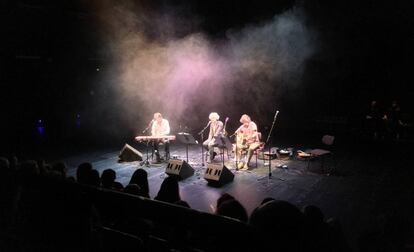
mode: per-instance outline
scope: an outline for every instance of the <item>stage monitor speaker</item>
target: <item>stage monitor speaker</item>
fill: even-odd
[[[120,152],[119,157],[119,162],[127,162],[138,161],[142,161],[143,159],[143,154],[131,146],[127,144],[126,143]]]
[[[207,169],[204,175],[204,179],[206,179],[207,180],[209,185],[213,186],[218,187],[230,182],[234,180],[234,174],[225,166],[221,164],[208,164]]]
[[[182,160],[175,159],[171,159],[168,164],[166,168],[165,173],[169,175],[170,176],[174,176],[178,178],[180,180],[187,178],[193,175],[194,174],[194,170],[186,161]]]

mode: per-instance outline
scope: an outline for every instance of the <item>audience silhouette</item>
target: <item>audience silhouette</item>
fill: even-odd
[[[147,179],[148,175],[147,172],[143,169],[140,168],[135,171],[131,177],[129,184],[135,184],[139,186],[140,188],[140,190],[139,195],[148,198],[150,198],[149,192],[148,177]]]
[[[174,203],[180,200],[181,200],[179,190],[178,180],[174,177],[170,176],[165,178],[160,187],[159,191],[157,195],[154,199],[170,203]]]
[[[29,160],[21,162],[0,157],[0,167],[1,183],[0,202],[3,207],[0,210],[0,251],[116,251],[120,248],[133,247],[148,251],[199,251],[192,248],[199,248],[203,251],[225,251],[232,249],[243,251],[351,251],[339,221],[333,217],[326,220],[322,210],[315,205],[306,205],[301,210],[289,202],[268,197],[263,199],[259,206],[249,216],[243,205],[234,197],[226,192],[217,199],[215,215],[210,215],[193,210],[187,202],[181,199],[179,184],[176,177],[171,176],[164,178],[154,202],[149,197],[148,175],[144,169],[137,169],[131,177],[130,182],[125,188],[116,180],[116,172],[111,169],[103,170],[101,179],[91,164],[86,162],[78,166],[75,180],[71,177],[66,177],[66,165],[60,161],[52,166],[41,160],[37,161]],[[400,219],[395,213],[382,218],[380,229],[362,233],[358,241],[359,251],[403,251],[409,230],[405,220]],[[228,235],[249,234],[248,238],[237,244],[231,243],[221,233],[228,229]],[[220,225],[213,230],[209,233],[209,225]]]

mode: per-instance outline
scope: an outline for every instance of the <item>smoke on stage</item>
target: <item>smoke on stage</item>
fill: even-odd
[[[140,127],[147,124],[152,118],[153,113],[159,111],[168,119],[175,128],[186,125],[195,130],[206,123],[210,111],[217,111],[224,117],[228,114],[237,120],[242,113],[248,113],[255,120],[274,109],[287,89],[299,86],[306,62],[318,50],[317,35],[307,24],[306,15],[300,6],[296,6],[264,22],[248,24],[241,28],[231,28],[221,37],[213,36],[203,31],[200,25],[202,18],[193,16],[185,7],[167,6],[157,9],[123,0],[122,4],[106,4],[100,8],[100,23],[106,43],[106,49],[111,58],[111,64],[107,71],[110,90],[116,94],[112,111],[120,116],[126,126],[139,133]],[[270,114],[269,121],[273,118]]]

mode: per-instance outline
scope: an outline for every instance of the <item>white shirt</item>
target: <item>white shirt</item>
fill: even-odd
[[[160,125],[157,121],[155,121],[153,122],[151,130],[151,135],[154,136],[164,136],[169,134],[170,132],[170,128],[168,120],[164,119],[163,118]]]
[[[247,128],[244,124],[239,127],[236,131],[237,133],[242,135],[241,138],[247,140],[248,143],[257,142],[259,142],[259,140],[257,132],[257,125],[252,121],[248,124]]]

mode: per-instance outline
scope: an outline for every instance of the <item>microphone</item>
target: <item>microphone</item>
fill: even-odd
[[[277,110],[275,114],[275,117],[273,118],[276,118],[279,112],[279,110]]]
[[[243,125],[242,125],[229,137],[232,137],[237,134],[239,133],[239,132],[243,127]]]
[[[142,133],[144,133],[149,130],[150,127],[154,121],[154,119],[152,119],[149,123],[147,127],[145,127],[147,128],[143,130]]]
[[[200,135],[201,135],[207,128],[211,123],[211,121],[209,121],[207,125],[197,134]]]

